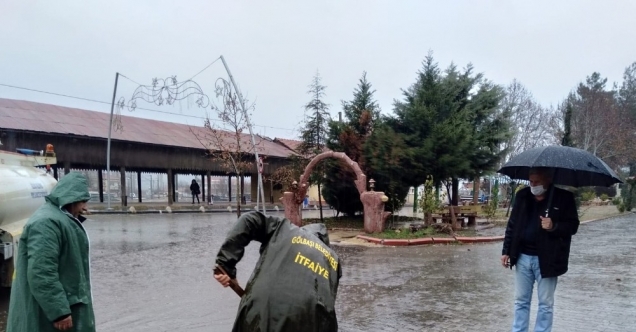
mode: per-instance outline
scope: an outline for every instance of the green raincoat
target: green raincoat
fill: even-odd
[[[219,251],[216,261],[234,279],[236,275],[236,265],[243,256],[245,247],[253,240],[261,243],[260,252],[261,256],[245,288],[245,294],[241,301],[233,332],[329,332],[338,331],[335,304],[341,269],[338,257],[330,247],[326,227],[322,224],[313,224],[298,228],[285,218],[267,217],[258,212],[250,212],[241,216]]]
[[[84,332],[95,332],[95,322],[92,304],[89,261],[89,240],[80,220],[76,219],[60,208],[71,203],[90,200],[87,179],[81,173],[73,172],[64,176],[45,199],[46,203],[36,211],[26,224],[19,243],[15,278],[12,287],[7,326],[7,332],[48,332],[58,331],[53,327],[53,322],[71,313],[74,328],[69,331]]]

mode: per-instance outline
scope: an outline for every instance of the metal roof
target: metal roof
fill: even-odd
[[[70,134],[95,138],[107,139],[110,113],[106,113],[27,101],[0,98],[0,129],[7,129],[62,134]],[[210,138],[210,130],[200,126],[193,126],[121,115],[121,121],[124,127],[123,132],[115,130],[113,125],[112,140],[128,141],[179,147],[219,150]],[[277,143],[268,137],[256,136],[256,141],[259,154],[267,156],[285,158],[294,153],[285,146]],[[241,146],[245,152],[252,153],[251,146],[251,137],[247,134],[242,134],[241,141]],[[228,146],[235,134],[227,131],[222,131],[223,145]]]
[[[298,147],[302,144],[302,142],[298,140],[287,139],[279,138],[275,138],[274,141],[275,142],[283,145],[289,149],[293,151],[297,151]]]

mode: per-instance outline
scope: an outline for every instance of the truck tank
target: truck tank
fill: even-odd
[[[49,165],[57,163],[53,147],[49,144],[46,151],[37,151],[22,149],[18,149],[19,153],[0,151],[0,287],[10,287],[13,279],[15,261],[20,237],[24,226],[29,218],[45,201],[44,197],[49,194],[57,182],[51,174]],[[37,168],[37,166],[46,166],[47,170]]]

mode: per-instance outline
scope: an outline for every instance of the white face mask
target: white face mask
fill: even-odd
[[[542,195],[545,191],[545,188],[541,185],[537,186],[531,186],[531,191],[533,195],[538,196]]]

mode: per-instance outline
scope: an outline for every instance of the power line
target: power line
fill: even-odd
[[[200,71],[196,74],[190,78],[190,80],[194,79],[194,78],[207,69],[219,60],[221,59],[220,57],[216,59],[207,66]]]
[[[0,86],[29,91],[52,95],[68,98],[86,101],[98,103],[108,105],[112,104],[109,102],[86,98],[74,96],[58,93],[22,87],[6,84],[0,83]],[[206,117],[203,117],[194,115],[182,114],[173,112],[165,111],[136,107],[136,109],[159,113],[194,118],[206,120]],[[290,131],[294,131],[294,129],[259,125],[253,125],[257,127],[274,129]],[[121,74],[119,75],[128,79],[137,84],[138,84],[131,79]],[[222,122],[219,120],[215,120],[211,119],[211,121],[218,122]]]
[[[143,85],[139,83],[126,76],[123,74],[119,73],[119,76],[121,76],[138,85],[140,86]]]

